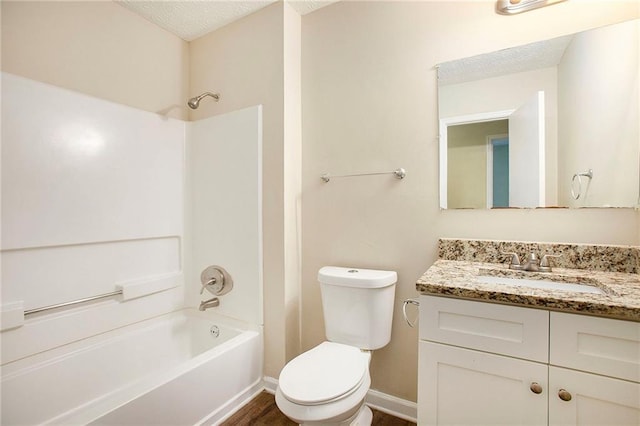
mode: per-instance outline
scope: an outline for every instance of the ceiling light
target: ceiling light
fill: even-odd
[[[497,0],[496,11],[501,14],[509,15],[523,12],[546,6],[553,4],[562,2],[568,0]]]

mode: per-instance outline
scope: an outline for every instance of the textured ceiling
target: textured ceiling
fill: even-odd
[[[170,32],[187,41],[191,41],[208,33],[254,12],[276,1],[277,0],[256,0],[250,1],[232,0],[113,0],[118,4],[129,9]],[[339,0],[296,0],[287,2],[302,15],[332,3]]]
[[[438,65],[438,85],[454,84],[488,78],[531,70],[552,67],[559,63],[572,37],[572,35],[552,39],[471,57],[443,63]]]

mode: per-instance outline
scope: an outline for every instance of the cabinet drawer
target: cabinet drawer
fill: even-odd
[[[549,315],[547,311],[433,296],[420,296],[420,338],[426,340],[542,362],[548,362],[549,334]]]
[[[553,312],[551,316],[550,355],[550,364],[604,375],[633,381],[640,382],[640,323],[635,322]]]

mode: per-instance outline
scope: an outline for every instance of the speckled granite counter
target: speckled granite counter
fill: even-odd
[[[468,260],[474,257],[464,250],[457,256],[443,256],[443,246],[452,247],[452,240],[440,240],[440,257],[458,257],[462,260],[438,259],[416,283],[416,288],[420,293],[425,294],[471,299],[496,303],[504,303],[536,308],[629,320],[640,322],[640,277],[637,273],[617,272],[628,268],[619,267],[621,263],[619,257],[615,273],[603,267],[591,269],[581,265],[585,269],[554,268],[552,273],[541,273],[509,270],[506,263],[498,263],[486,262],[486,257],[475,256],[478,261]],[[582,283],[601,288],[604,294],[583,293],[563,290],[545,289],[481,282],[482,276],[501,276],[542,280],[549,280],[570,283]],[[625,260],[637,266],[637,257],[630,258],[625,254]],[[615,255],[616,251],[602,249]],[[529,250],[534,243],[526,243]],[[465,245],[473,248],[474,243]],[[637,248],[622,247],[626,250]],[[490,242],[493,246],[497,242]],[[460,244],[453,244],[459,248]],[[533,249],[540,248],[534,245]]]

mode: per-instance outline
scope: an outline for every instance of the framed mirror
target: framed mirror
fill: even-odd
[[[640,193],[640,69],[638,57],[640,50],[640,19],[621,23],[526,45],[444,63],[438,65],[438,97],[440,145],[440,208],[458,209],[565,207],[637,207]]]

